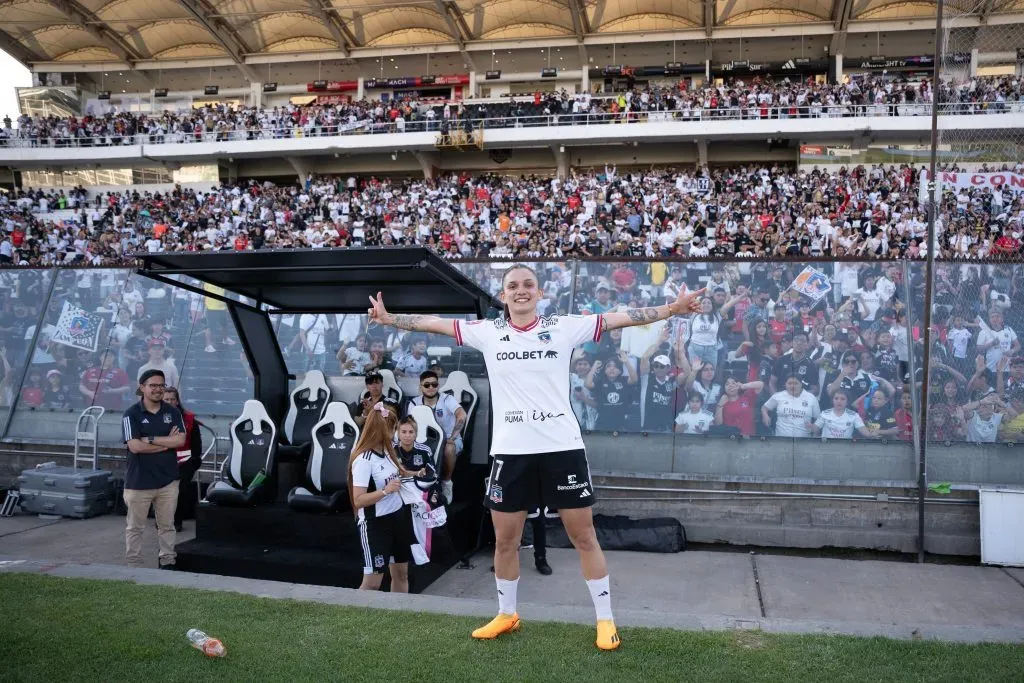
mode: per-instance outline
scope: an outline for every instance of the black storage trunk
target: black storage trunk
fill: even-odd
[[[78,518],[88,518],[109,513],[113,510],[115,498],[112,472],[98,470],[76,470],[70,467],[62,467],[47,463],[34,469],[24,470],[19,477],[20,505],[25,512],[36,514],[47,514]]]

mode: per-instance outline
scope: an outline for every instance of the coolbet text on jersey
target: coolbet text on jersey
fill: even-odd
[[[581,429],[570,403],[570,366],[573,349],[584,342],[601,340],[602,315],[580,316],[541,316],[522,329],[504,319],[455,322],[456,343],[479,349],[484,355],[492,393],[493,429],[492,454],[521,454],[569,451],[583,448]]]

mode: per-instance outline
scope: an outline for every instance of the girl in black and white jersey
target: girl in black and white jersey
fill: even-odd
[[[413,417],[407,416],[398,421],[396,453],[402,467],[416,477],[433,479],[437,476],[431,461],[432,455],[429,448],[424,444],[415,441],[419,427]]]
[[[350,459],[351,503],[357,514],[359,531],[364,557],[364,576],[360,590],[378,590],[386,568],[390,562],[391,592],[408,592],[408,562],[411,557],[411,546],[414,541],[409,514],[405,509],[400,493],[401,477],[414,475],[402,468],[393,443],[396,420],[395,413],[379,401],[369,412]]]

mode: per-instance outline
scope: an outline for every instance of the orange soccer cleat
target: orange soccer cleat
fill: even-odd
[[[597,634],[596,645],[599,649],[606,650],[612,650],[616,649],[620,646],[621,641],[614,623],[612,620],[599,620],[597,623]]]
[[[487,624],[473,631],[471,636],[475,639],[493,639],[505,633],[516,631],[520,628],[520,620],[517,614],[508,615],[499,613],[494,619]]]

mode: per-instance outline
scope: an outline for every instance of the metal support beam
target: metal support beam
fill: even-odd
[[[93,12],[75,0],[50,0],[50,4],[55,7],[81,27],[85,31],[98,40],[113,53],[130,64],[150,56],[140,54],[106,23]]]
[[[133,74],[148,88],[154,87],[151,79],[135,69],[134,64],[141,59],[147,58],[151,55],[138,53],[118,32],[114,30],[96,14],[76,0],[49,0],[49,4],[56,8],[120,59],[128,64]]]
[[[36,52],[17,39],[16,37],[6,31],[0,30],[0,49],[6,52],[13,57],[26,66],[33,62],[47,61],[47,57]]]
[[[461,18],[462,16],[453,2],[444,0],[434,0],[435,9],[443,18],[458,46],[461,55],[471,70],[478,71],[471,55],[466,48],[466,41],[474,39],[463,17],[460,27],[460,22],[456,20],[456,15]]]
[[[986,24],[990,15],[997,9],[1005,3],[1000,0],[985,0],[980,9],[979,14],[979,19],[982,24]]]
[[[320,0],[306,0],[308,5],[318,19],[326,26],[332,37],[336,42],[346,58],[349,56],[352,45],[348,41],[342,28],[343,22],[334,14],[327,12],[320,3]]]
[[[833,15],[833,22],[834,32],[832,36],[830,47],[830,55],[843,54],[845,51],[845,46],[849,24],[853,16],[854,10],[854,0],[835,0]]]
[[[731,16],[734,8],[737,3],[737,0],[729,0],[721,13],[717,18],[717,22],[720,24],[724,24]],[[714,2],[712,2],[712,8],[714,8]]]
[[[710,40],[715,24],[716,4],[717,0],[704,0],[704,28],[706,37]],[[735,2],[730,2],[726,9],[727,12]]]
[[[584,70],[588,68],[589,60],[584,40],[590,32],[590,24],[584,7],[581,6],[580,0],[567,0],[570,11],[578,48],[581,66]]]
[[[243,75],[251,82],[260,82],[260,76],[244,62],[244,55],[253,52],[231,27],[222,20],[210,18],[215,12],[214,8],[208,4],[207,0],[178,0],[181,5],[215,38],[228,53]]]

